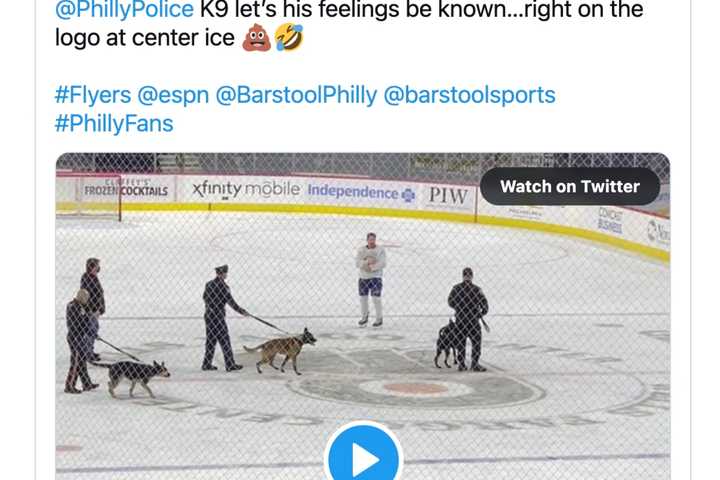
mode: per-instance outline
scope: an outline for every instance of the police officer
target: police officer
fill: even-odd
[[[71,352],[70,365],[65,384],[65,393],[74,394],[82,393],[75,387],[79,375],[84,391],[88,391],[97,388],[99,384],[94,384],[91,380],[87,368],[87,361],[92,351],[92,345],[97,334],[90,314],[87,309],[90,295],[86,289],[80,289],[73,300],[66,306],[67,340]]]
[[[81,289],[86,290],[89,294],[87,309],[90,315],[96,332],[99,332],[99,317],[105,313],[105,304],[104,291],[99,279],[98,275],[100,271],[100,260],[96,258],[89,258],[86,262],[86,270],[81,279]],[[89,360],[100,361],[100,356],[94,352],[94,339],[91,349],[91,355]]]
[[[227,304],[241,315],[248,315],[248,312],[239,306],[232,297],[229,286],[225,282],[228,272],[228,265],[216,267],[216,278],[206,283],[203,297],[205,304],[206,344],[205,354],[201,370],[217,370],[212,361],[217,343],[220,343],[224,358],[226,371],[242,370],[243,366],[235,363],[231,343],[225,318],[225,305]]]
[[[459,336],[457,346],[458,370],[462,371],[467,370],[465,362],[465,351],[468,338],[470,339],[472,348],[470,370],[478,372],[486,371],[486,368],[479,364],[479,360],[481,353],[482,331],[479,321],[481,317],[487,314],[489,308],[487,300],[480,287],[473,283],[473,270],[468,267],[462,270],[463,281],[452,288],[448,298],[448,304],[456,313],[457,332]]]

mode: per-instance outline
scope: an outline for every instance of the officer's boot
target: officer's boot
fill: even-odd
[[[64,393],[78,394],[82,392],[76,388],[75,385],[77,382],[78,374],[78,370],[76,365],[71,365],[66,378]]]
[[[82,391],[90,391],[95,389],[99,387],[99,384],[93,383],[90,377],[88,372],[86,363],[82,363],[78,370],[81,381],[83,386]]]

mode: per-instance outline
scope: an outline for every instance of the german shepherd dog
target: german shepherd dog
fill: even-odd
[[[442,327],[438,333],[438,338],[436,342],[436,355],[434,359],[434,363],[437,368],[441,368],[437,361],[443,351],[445,355],[444,363],[447,368],[451,368],[451,366],[448,362],[448,356],[452,350],[454,360],[453,364],[457,364],[457,348],[459,332],[456,324],[451,318],[448,324]]]
[[[297,369],[297,358],[305,344],[315,345],[317,339],[305,328],[303,334],[296,336],[270,340],[254,348],[243,347],[247,352],[251,352],[261,351],[261,359],[256,364],[257,372],[262,374],[260,367],[262,364],[269,363],[271,367],[284,373],[284,368],[288,360],[292,360],[292,365],[294,370],[297,375],[302,375]],[[280,367],[276,367],[273,362],[278,353],[286,356]]]
[[[108,385],[110,394],[113,398],[117,398],[115,394],[115,389],[124,377],[131,381],[129,392],[129,396],[133,398],[133,391],[138,382],[147,391],[151,398],[156,398],[148,386],[150,379],[155,376],[166,377],[170,377],[170,373],[166,368],[164,362],[160,364],[154,361],[152,365],[145,364],[126,361],[123,361],[110,364],[90,362],[94,365],[109,369],[109,380]]]

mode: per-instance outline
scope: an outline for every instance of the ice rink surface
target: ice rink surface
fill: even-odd
[[[56,357],[57,361],[56,462],[58,478],[197,479],[320,479],[326,440],[342,423],[369,418],[385,424],[397,434],[406,454],[405,478],[584,479],[670,478],[669,319],[670,279],[667,265],[577,239],[515,229],[402,219],[331,216],[186,212],[182,213],[127,213],[122,223],[99,219],[58,219],[56,237]],[[118,400],[107,395],[107,371],[91,366],[91,377],[102,386],[98,391],[72,396],[61,393],[69,359],[65,335],[64,307],[77,290],[87,256],[100,257],[108,308],[101,322],[101,336],[146,361],[165,361],[173,377],[150,381],[156,400],[138,388],[133,399],[128,396],[129,383],[120,384]],[[261,376],[253,368],[258,355],[244,353],[242,345],[254,346],[278,335],[268,327],[228,311],[228,321],[237,361],[247,367],[240,372],[200,372],[204,343],[202,290],[217,264],[230,264],[228,282],[238,303],[249,311],[295,333],[307,326],[319,340],[315,346],[305,346],[298,363],[302,376],[265,367]],[[432,365],[438,329],[448,322],[447,294],[465,266],[472,266],[491,306],[482,359],[488,373],[465,373]],[[388,253],[384,295],[385,326],[358,329],[357,273],[353,258],[367,231],[375,231]],[[125,358],[100,343],[96,348],[106,362]],[[219,349],[214,363],[223,366]]]

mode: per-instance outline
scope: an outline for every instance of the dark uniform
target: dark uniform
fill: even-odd
[[[99,316],[105,314],[105,304],[104,291],[98,276],[87,271],[81,277],[81,288],[87,290],[89,294],[87,309],[90,314],[93,325],[96,332],[99,332]],[[101,359],[94,351],[94,338],[91,350],[91,359],[96,361]]]
[[[449,306],[455,310],[458,335],[457,352],[459,368],[465,369],[465,354],[467,339],[469,338],[472,346],[471,359],[471,368],[478,367],[481,353],[482,331],[479,321],[480,317],[485,316],[489,310],[488,302],[480,287],[472,283],[472,280],[466,280],[453,287],[448,298]]]
[[[67,340],[71,354],[70,366],[65,385],[66,392],[75,390],[75,385],[79,375],[84,390],[94,388],[87,369],[87,363],[92,353],[92,345],[97,333],[93,326],[92,317],[81,303],[77,300],[73,300],[66,306]]]
[[[220,343],[224,358],[226,370],[233,369],[236,365],[234,359],[231,343],[225,318],[226,314],[225,309],[226,304],[242,315],[249,313],[236,303],[231,294],[230,288],[220,276],[206,283],[203,297],[205,304],[206,346],[202,369],[212,369],[212,362],[216,345]],[[223,267],[218,267],[217,271],[221,274]]]
[[[101,315],[105,314],[105,301],[103,288],[97,275],[94,275],[87,272],[81,276],[81,288],[87,290],[89,294],[89,299],[87,307],[88,311],[94,313]]]

